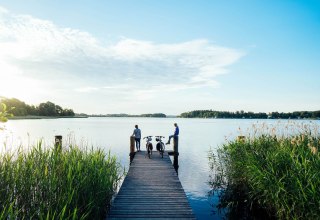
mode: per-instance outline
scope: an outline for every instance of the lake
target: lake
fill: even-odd
[[[198,219],[221,219],[221,216],[212,212],[211,202],[216,202],[217,198],[209,199],[207,195],[210,189],[208,184],[210,171],[209,171],[207,155],[210,149],[216,149],[228,140],[232,140],[239,135],[245,135],[254,123],[265,126],[275,125],[279,127],[287,127],[289,123],[293,127],[297,124],[315,124],[320,125],[320,121],[299,120],[293,121],[284,120],[228,119],[193,119],[171,118],[67,118],[63,119],[20,120],[12,120],[5,124],[5,130],[0,132],[0,151],[9,150],[13,150],[21,145],[27,148],[35,144],[41,139],[46,146],[52,146],[54,142],[54,135],[63,135],[63,144],[70,143],[76,143],[81,146],[86,146],[103,149],[107,152],[110,150],[113,155],[117,156],[122,166],[128,169],[129,163],[129,154],[130,136],[133,132],[135,124],[138,124],[141,129],[143,137],[149,135],[161,135],[167,137],[163,140],[166,142],[169,135],[173,134],[174,130],[174,122],[178,123],[180,129],[179,146],[179,178],[186,193],[190,203]],[[172,145],[166,148],[172,150]],[[154,147],[156,142],[153,138]],[[144,140],[141,145],[144,146]]]

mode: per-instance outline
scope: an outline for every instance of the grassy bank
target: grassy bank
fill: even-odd
[[[71,146],[68,150],[62,151],[42,148],[41,142],[28,151],[20,151],[13,153],[4,153],[0,155],[0,219],[102,219],[119,182],[121,176],[120,167],[116,159],[109,154],[107,155],[101,150],[82,150],[75,146]]]
[[[293,131],[276,131],[278,128],[257,128],[249,135],[242,139],[230,141],[219,148],[216,154],[210,153],[210,164],[212,171],[211,179],[210,183],[214,192],[219,194],[220,202],[217,208],[227,208],[229,219],[318,219],[320,215],[320,157],[319,153],[320,143],[319,127],[315,126],[297,125],[298,128]]]

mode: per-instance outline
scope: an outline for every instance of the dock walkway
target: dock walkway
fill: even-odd
[[[146,152],[142,151],[136,153],[131,165],[117,196],[112,204],[108,217],[108,219],[196,219],[188,201],[177,174],[167,152],[162,159],[158,152],[153,152],[152,158],[145,157]]]

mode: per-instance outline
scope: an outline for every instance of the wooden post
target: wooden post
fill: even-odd
[[[179,154],[178,147],[179,138],[178,136],[174,136],[173,141],[174,158],[173,164],[176,171],[178,173],[179,164],[178,163],[178,158]]]
[[[60,135],[56,135],[55,138],[55,148],[59,150],[62,150],[62,136]]]
[[[134,136],[130,136],[130,155],[129,153],[130,159],[130,165],[134,157],[135,153],[135,138]]]

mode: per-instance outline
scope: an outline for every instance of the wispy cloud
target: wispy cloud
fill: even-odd
[[[0,63],[1,67],[0,76],[2,83],[12,83],[12,78],[27,78],[40,84],[39,89],[67,90],[82,93],[95,93],[99,92],[116,94],[131,93],[139,94],[148,92],[147,97],[151,97],[160,92],[171,90],[185,90],[206,87],[215,88],[219,85],[215,76],[228,73],[228,67],[236,62],[245,54],[241,51],[231,48],[222,47],[214,44],[205,39],[199,39],[186,42],[171,44],[160,44],[150,41],[143,41],[126,38],[121,38],[116,42],[102,42],[90,33],[70,28],[60,27],[50,21],[38,19],[28,15],[17,15],[0,6]],[[6,92],[0,89],[0,94]]]

